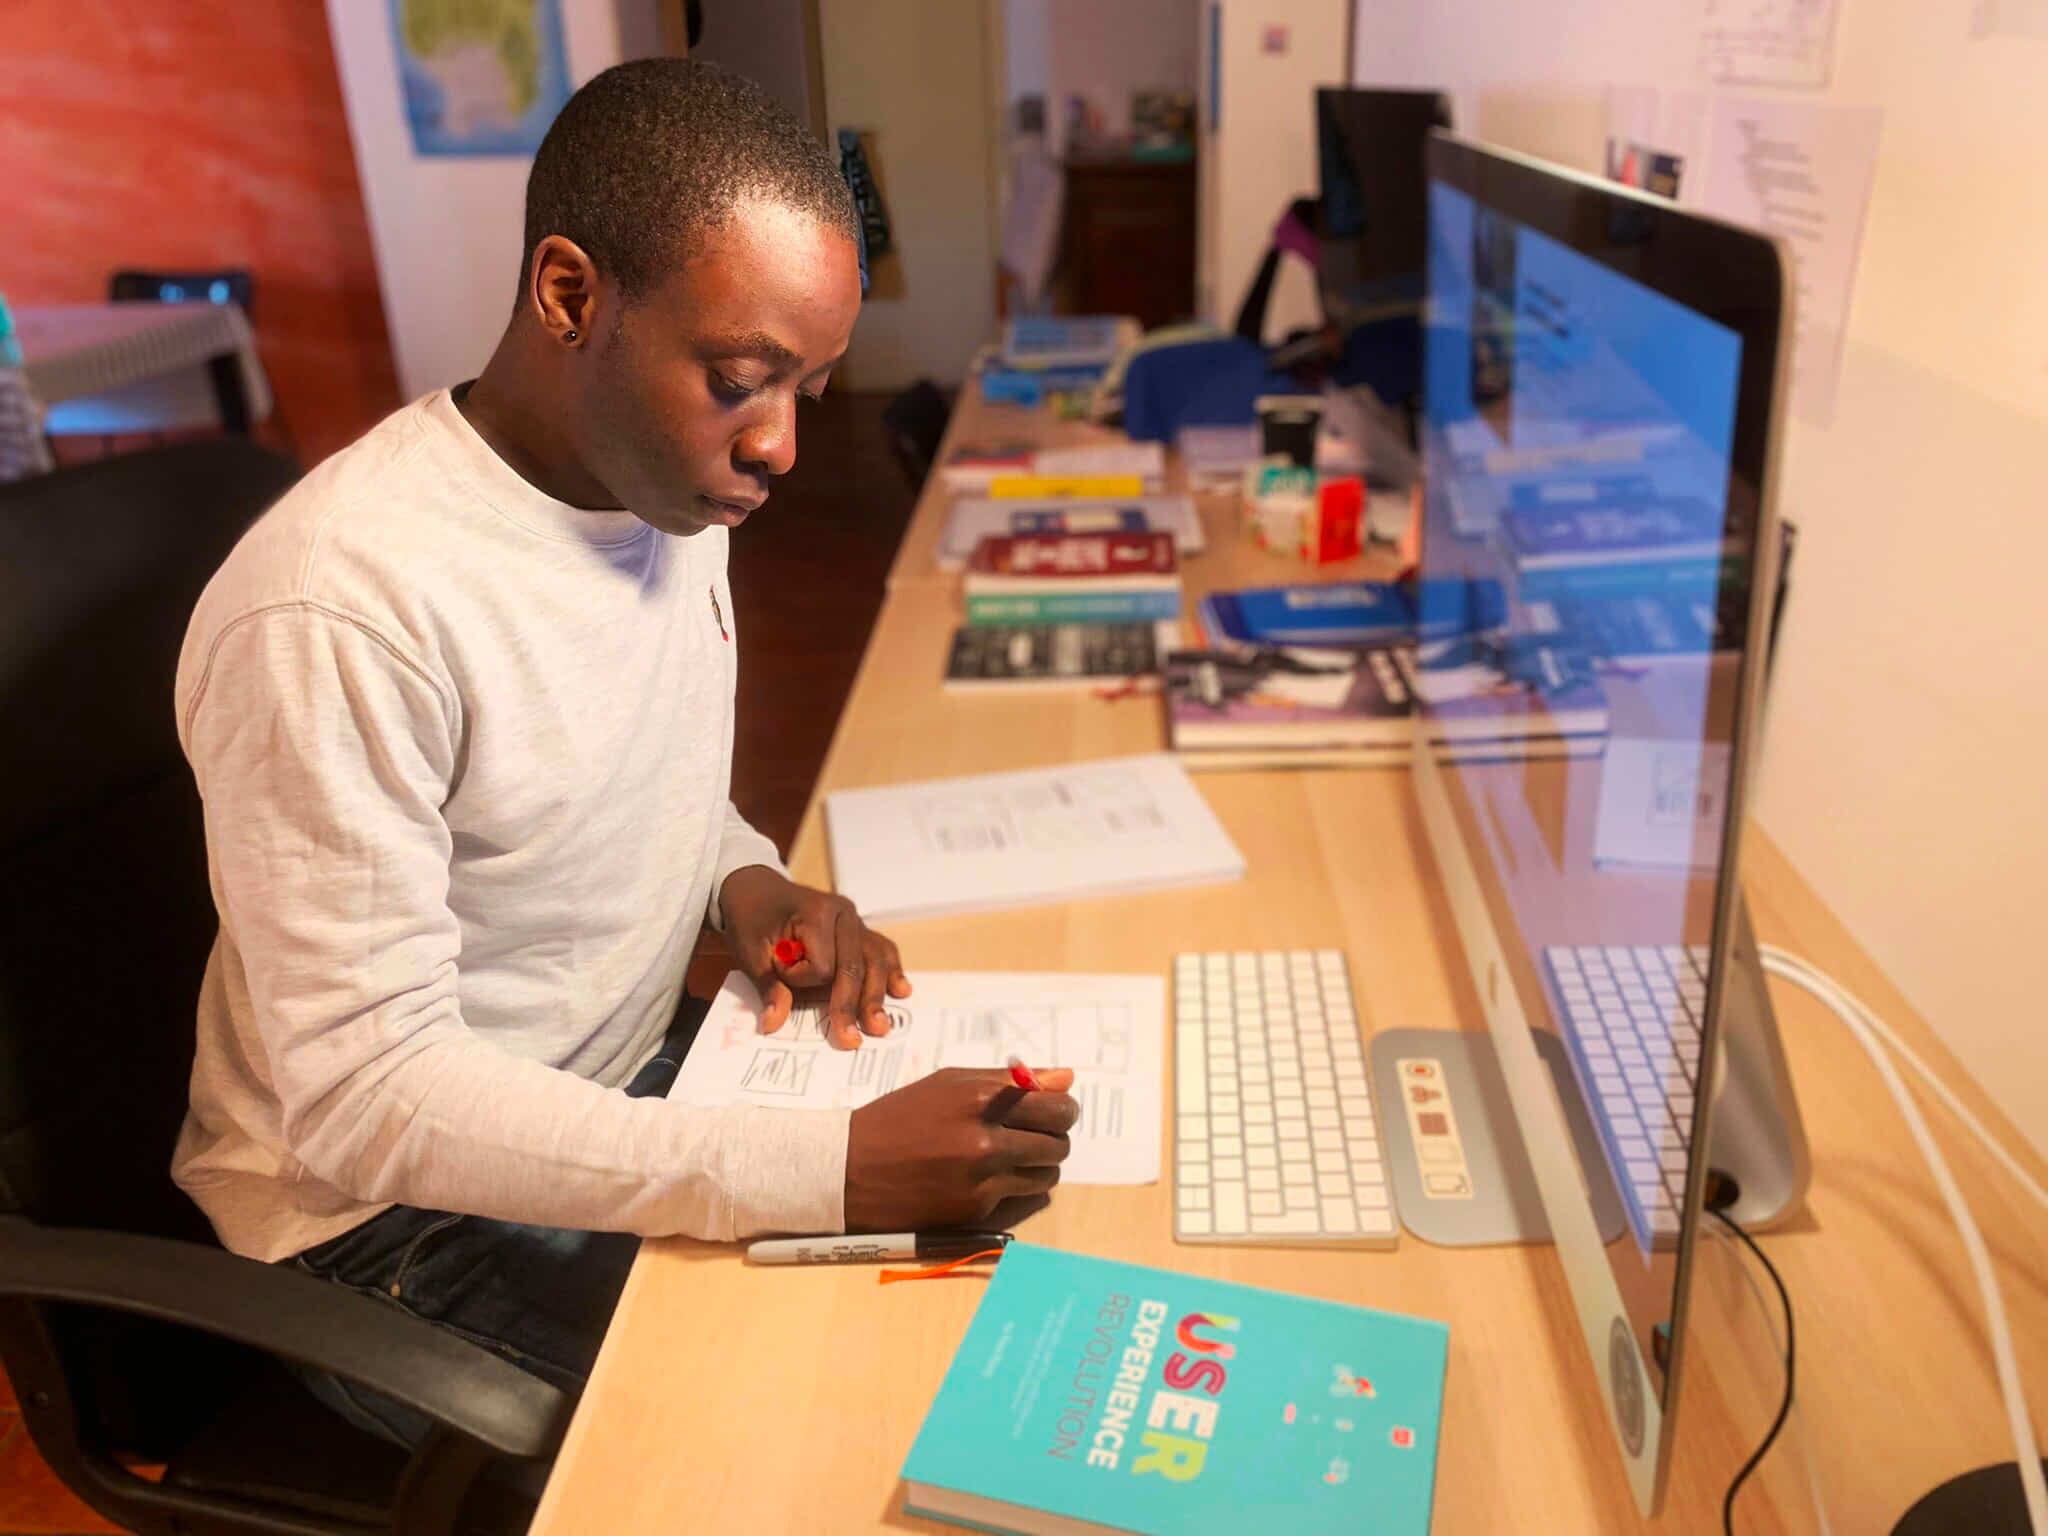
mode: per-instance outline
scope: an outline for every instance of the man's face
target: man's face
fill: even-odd
[[[659,530],[684,537],[711,525],[736,526],[768,497],[771,477],[787,472],[795,462],[798,397],[816,398],[847,345],[860,305],[857,253],[849,238],[809,214],[771,201],[740,202],[722,227],[708,232],[693,255],[654,289],[623,309],[601,344],[579,431],[579,456],[622,505]]]

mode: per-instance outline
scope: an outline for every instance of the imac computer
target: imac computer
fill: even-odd
[[[1437,132],[1426,145],[1427,269],[1421,450],[1425,462],[1414,785],[1487,1032],[1400,1030],[1375,1037],[1372,1056],[1402,1219],[1413,1235],[1442,1243],[1554,1240],[1639,1505],[1649,1514],[1660,1499],[1684,1354],[1689,1275],[1708,1198],[1746,1226],[1766,1226],[1799,1204],[1807,1157],[1738,884],[1741,832],[1756,751],[1777,542],[1772,493],[1789,324],[1785,257],[1773,240],[1654,198]]]

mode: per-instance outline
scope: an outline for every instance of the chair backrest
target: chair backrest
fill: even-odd
[[[168,1178],[168,1161],[189,1093],[197,987],[218,925],[208,884],[199,802],[176,738],[172,692],[181,638],[201,590],[246,526],[297,478],[293,464],[245,439],[227,437],[117,457],[0,487],[0,1209],[47,1223],[204,1238],[207,1225]]]
[[[200,301],[237,303],[246,314],[253,314],[253,275],[244,269],[223,269],[208,271],[165,272],[124,269],[113,272],[109,281],[109,298],[118,301],[187,302]]]
[[[883,424],[914,495],[920,492],[936,458],[952,410],[949,401],[936,384],[922,378],[893,399],[883,411]]]

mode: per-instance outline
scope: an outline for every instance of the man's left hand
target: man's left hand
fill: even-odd
[[[867,927],[849,901],[838,895],[799,885],[766,866],[752,865],[732,872],[719,893],[726,935],[738,966],[753,980],[764,1004],[758,1027],[764,1034],[780,1027],[789,1015],[796,989],[829,988],[826,1006],[826,1037],[835,1048],[856,1049],[863,1033],[880,1037],[890,1029],[883,998],[907,998],[912,991],[894,942]],[[779,940],[799,940],[805,955],[790,966],[778,964],[774,951]]]

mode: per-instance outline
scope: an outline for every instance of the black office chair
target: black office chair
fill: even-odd
[[[120,269],[110,274],[108,298],[117,301],[186,302],[235,302],[253,319],[253,275],[245,269],[171,272]]]
[[[294,1271],[228,1255],[167,1172],[192,1069],[196,989],[215,933],[198,799],[175,737],[171,683],[183,631],[199,592],[246,525],[296,478],[290,462],[243,439],[221,438],[104,460],[0,488],[0,1356],[39,1450],[71,1489],[109,1519],[148,1536],[523,1530],[533,1505],[504,1471],[553,1454],[571,1405],[561,1392],[487,1351],[380,1302]],[[422,1411],[439,1426],[415,1455],[354,1429],[324,1407],[283,1362],[329,1371]]]
[[[167,303],[235,303],[254,325],[254,276],[246,269],[221,269],[175,272],[122,269],[111,273],[108,296],[113,300]],[[234,435],[250,436],[253,426],[250,401],[244,385],[241,361],[232,351],[207,359],[206,367],[221,428]],[[292,440],[275,399],[270,406],[287,443]],[[152,434],[153,441],[160,445],[165,439],[161,431]],[[192,420],[181,425],[200,426],[210,424]]]
[[[884,428],[914,496],[920,493],[935,460],[951,413],[951,405],[945,394],[932,381],[921,379],[890,401],[883,413]]]

